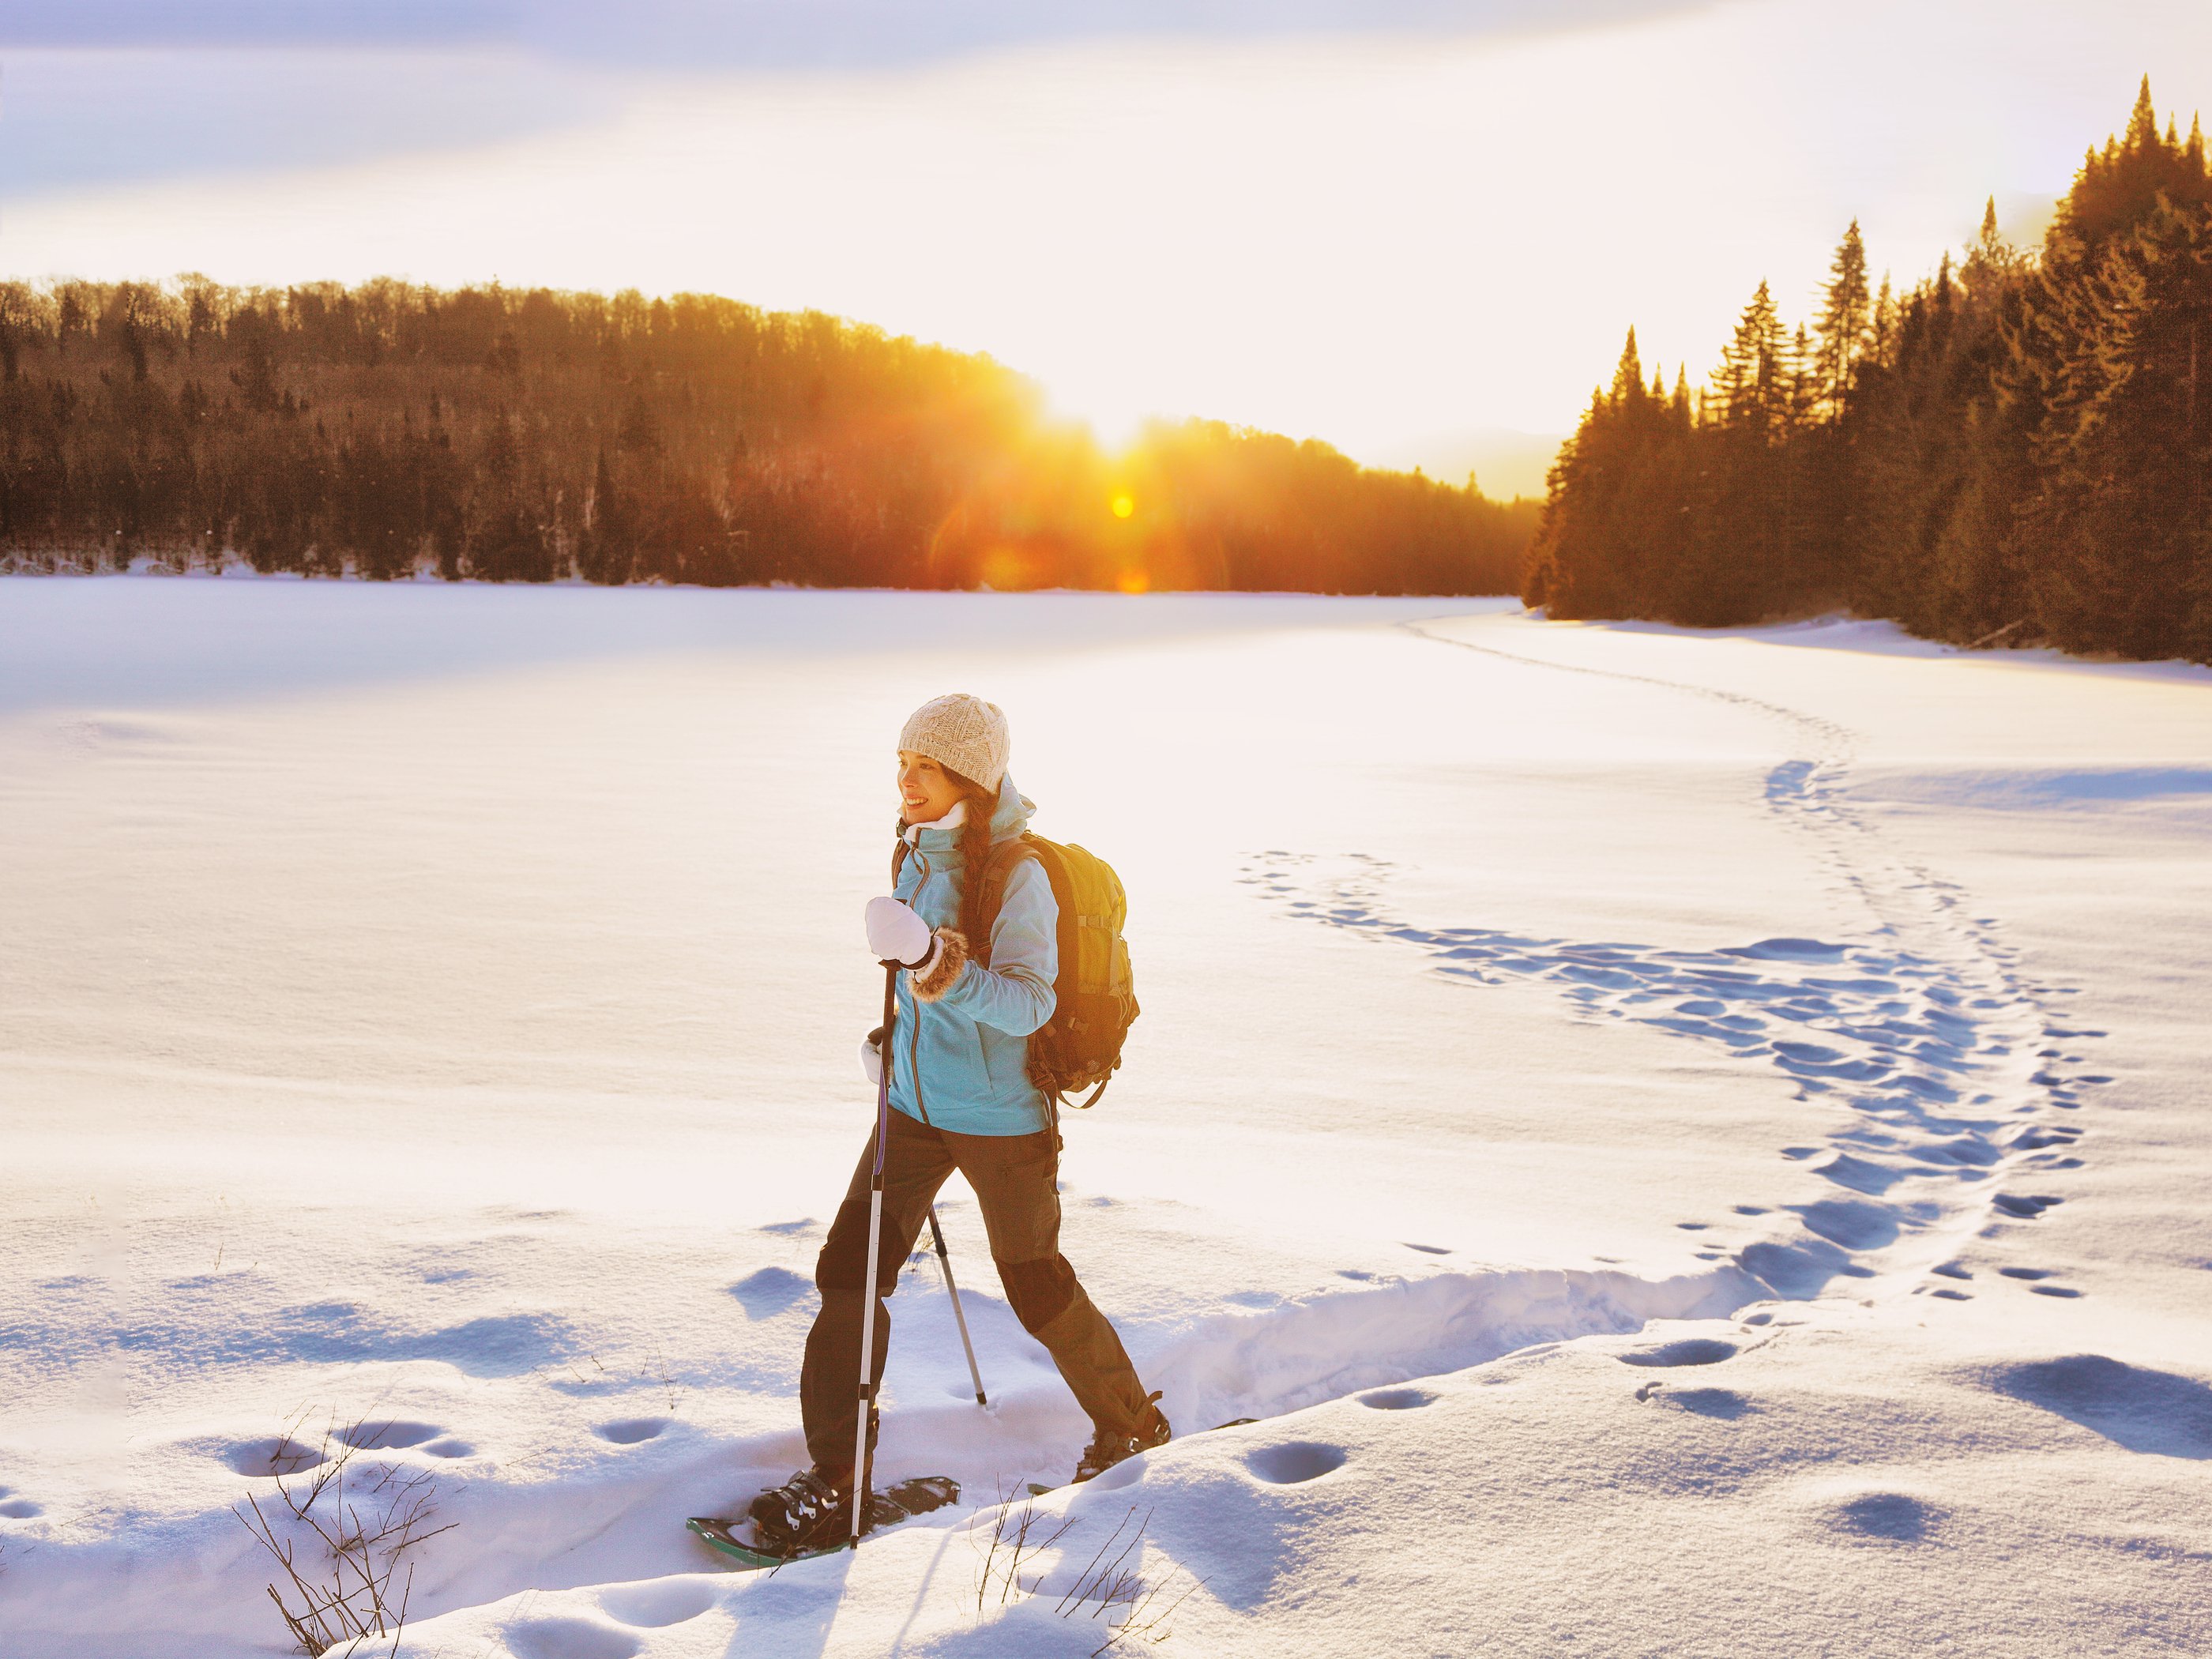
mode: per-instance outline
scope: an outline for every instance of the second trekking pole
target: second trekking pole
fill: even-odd
[[[968,1363],[977,1404],[988,1407],[988,1403],[950,1262],[949,1255],[933,1203],[929,1208],[927,1219]]]
[[[885,1034],[884,1062],[879,1068],[877,1129],[872,1164],[866,1270],[863,1285],[863,1323],[859,1376],[856,1437],[853,1471],[851,1537],[855,1543],[860,1539],[869,1491],[868,1430],[873,1396],[873,1353],[885,1166],[889,1127],[890,1071],[889,1036],[896,1014],[896,976],[902,964],[886,959],[883,1025]]]

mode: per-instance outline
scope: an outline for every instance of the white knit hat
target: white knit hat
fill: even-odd
[[[988,790],[996,791],[1006,770],[1011,744],[1008,724],[1002,709],[968,693],[945,695],[927,702],[908,717],[896,744],[900,750],[923,755]]]
[[[1006,731],[1006,709],[963,691],[933,697],[907,716],[907,728],[898,734],[898,747],[921,755],[993,791],[1006,772],[1006,756],[1013,748],[1013,738]]]

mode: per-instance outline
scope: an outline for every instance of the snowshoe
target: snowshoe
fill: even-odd
[[[688,1528],[712,1547],[748,1568],[769,1568],[832,1553],[851,1545],[849,1497],[817,1468],[796,1474],[784,1486],[764,1492],[749,1508],[745,1522],[695,1516],[687,1521]],[[870,1535],[910,1518],[957,1501],[959,1484],[950,1476],[922,1476],[869,1492],[864,1516],[864,1535]],[[751,1538],[738,1535],[746,1521],[751,1523]]]

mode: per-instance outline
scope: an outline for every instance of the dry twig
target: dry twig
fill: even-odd
[[[1064,1620],[1079,1613],[1103,1621],[1107,1636],[1090,1657],[1098,1659],[1128,1643],[1157,1645],[1173,1633],[1167,1620],[1203,1581],[1194,1579],[1163,1604],[1162,1597],[1173,1589],[1176,1572],[1155,1580],[1143,1571],[1143,1548],[1152,1512],[1139,1521],[1133,1505],[1102,1543],[1053,1608]],[[979,1618],[995,1581],[1000,1607],[1012,1597],[1035,1595],[1042,1586],[1045,1574],[1035,1574],[1028,1583],[1022,1581],[1022,1569],[1058,1542],[1077,1522],[1068,1516],[1042,1537],[1034,1535],[1042,1522],[1032,1504],[1024,1504],[1018,1512],[1001,1501],[979,1573],[976,1605]]]
[[[291,1599],[273,1582],[266,1589],[290,1633],[311,1659],[332,1653],[351,1656],[368,1642],[389,1637],[395,1654],[407,1617],[414,1564],[408,1558],[419,1546],[452,1528],[431,1526],[435,1487],[429,1473],[386,1462],[355,1469],[356,1453],[376,1446],[376,1425],[358,1421],[342,1433],[325,1429],[318,1456],[296,1440],[297,1420],[283,1433],[270,1461],[276,1487],[267,1510],[256,1493],[233,1512],[282,1567]],[[297,1546],[319,1543],[325,1560],[301,1562]]]

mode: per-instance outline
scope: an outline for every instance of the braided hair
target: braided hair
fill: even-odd
[[[961,895],[959,931],[968,942],[971,955],[987,956],[990,940],[982,937],[982,874],[988,864],[992,842],[992,822],[999,805],[1000,791],[995,787],[987,791],[980,785],[946,768],[947,776],[961,792],[968,810],[958,845],[962,858]]]

